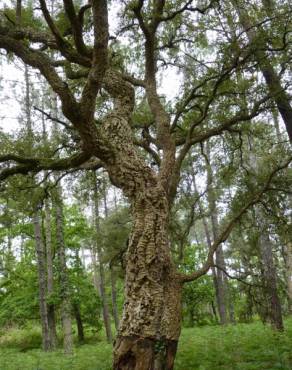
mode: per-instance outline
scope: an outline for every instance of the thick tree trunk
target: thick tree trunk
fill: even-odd
[[[180,334],[181,320],[181,284],[176,277],[170,258],[167,230],[168,226],[168,205],[164,192],[158,188],[148,188],[132,205],[133,218],[134,222],[127,253],[127,259],[125,289],[125,302],[124,307],[114,351],[114,370],[148,370],[173,369],[178,339]]]
[[[71,324],[71,304],[70,299],[67,273],[66,258],[64,241],[63,224],[63,209],[61,197],[61,190],[59,187],[56,192],[55,213],[56,211],[56,232],[57,250],[59,270],[59,278],[61,298],[61,315],[63,331],[64,338],[63,343],[64,350],[65,354],[71,354],[73,351],[72,322]]]
[[[106,294],[105,289],[105,275],[103,261],[102,250],[99,239],[96,239],[96,249],[98,261],[99,273],[99,293],[101,301],[103,314],[103,318],[106,332],[107,342],[111,343],[113,338],[112,335],[111,325],[109,311]],[[93,198],[94,204],[94,215],[96,232],[99,232],[99,202],[98,195],[97,180],[95,172],[93,172],[94,200]]]
[[[274,262],[271,242],[268,236],[266,231],[261,233],[259,242],[260,246],[260,252],[261,256],[264,285],[264,291],[267,303],[267,309],[268,319],[273,327],[278,330],[283,330],[283,325],[281,305],[277,289],[277,283],[276,270]]]
[[[52,248],[51,227],[51,219],[50,206],[48,200],[46,200],[45,205],[45,225],[46,245],[46,249],[47,283],[47,296],[50,301],[51,296],[53,293],[54,287],[53,264],[53,252]],[[49,302],[47,305],[47,310],[49,331],[51,347],[53,349],[55,349],[57,345],[56,318],[55,320],[55,305]]]
[[[37,261],[38,273],[39,295],[39,303],[41,323],[42,333],[42,347],[45,352],[51,349],[49,331],[47,315],[46,292],[46,268],[45,251],[44,244],[42,238],[41,224],[39,212],[40,211],[36,210],[33,219],[35,239],[35,245]]]

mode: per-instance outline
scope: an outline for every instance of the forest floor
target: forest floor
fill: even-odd
[[[292,370],[292,318],[285,321],[285,333],[274,333],[268,326],[263,326],[260,322],[223,327],[215,326],[208,326],[200,328],[187,328],[183,329],[177,355],[175,370],[258,370],[273,369]],[[12,329],[5,333],[0,333],[0,370],[111,370],[111,345],[107,344],[101,337],[99,341],[91,339],[85,344],[81,346],[76,346],[74,356],[64,356],[61,350],[50,353],[44,353],[38,348],[40,344],[40,335],[38,327],[29,329],[23,330]]]

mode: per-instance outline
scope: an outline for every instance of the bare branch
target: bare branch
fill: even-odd
[[[209,4],[206,7],[202,8],[190,6],[192,4],[193,0],[188,0],[185,5],[177,10],[171,13],[166,16],[161,16],[159,19],[160,22],[165,22],[173,19],[177,16],[181,14],[186,11],[195,12],[197,12],[201,14],[205,14],[218,0],[211,0]]]
[[[74,127],[64,121],[59,119],[55,117],[54,117],[40,108],[33,106],[34,109],[39,112],[43,115],[48,119],[52,121],[60,124],[65,127],[65,128],[69,130],[73,130],[74,128]]]
[[[242,283],[251,287],[257,287],[262,288],[263,286],[263,285],[251,283],[247,282],[247,281],[240,277],[230,275],[225,269],[220,266],[216,264],[212,264],[214,265],[209,267],[215,267],[220,270],[223,271],[226,276],[233,280],[236,280]]]

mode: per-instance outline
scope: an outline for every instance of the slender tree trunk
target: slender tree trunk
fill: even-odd
[[[282,310],[277,288],[277,275],[273,257],[272,244],[269,235],[269,231],[265,222],[264,214],[261,211],[257,206],[255,209],[255,223],[257,226],[260,234],[259,237],[259,244],[260,260],[262,269],[263,281],[264,286],[263,291],[266,302],[267,309],[266,312],[267,318],[275,329],[279,330],[283,330]],[[249,160],[251,168],[257,173],[259,173],[260,169],[259,163],[254,151],[251,151]],[[254,146],[252,137],[250,141],[251,148]]]
[[[239,0],[231,0],[239,16],[240,21],[243,28],[244,29],[251,44],[254,48],[254,55],[256,59],[259,64],[259,67],[264,77],[267,86],[270,92],[273,96],[279,112],[285,124],[288,135],[291,143],[292,141],[292,108],[290,104],[290,100],[289,96],[285,90],[281,85],[281,80],[272,64],[268,55],[263,49],[266,43],[264,39],[262,42],[261,47],[255,42],[258,41],[258,36],[256,32],[256,28],[250,23],[250,19],[247,13],[242,5],[241,5]],[[262,28],[261,36],[265,32]]]
[[[19,27],[21,25],[21,21],[22,9],[22,2],[21,0],[17,0],[16,5],[16,23]]]
[[[55,344],[51,339],[48,315],[48,309],[46,296],[47,294],[47,275],[46,266],[47,262],[46,257],[46,247],[43,241],[41,225],[41,216],[37,206],[33,211],[34,212],[33,219],[35,239],[38,270],[39,292],[40,315],[42,330],[42,344],[43,350],[48,351],[54,348]],[[28,144],[28,153],[31,153],[33,145],[33,136],[31,112],[31,100],[29,72],[27,65],[25,63],[24,68],[25,92],[25,103],[26,125],[26,132]],[[17,1],[17,23],[20,24],[21,20],[21,1]]]
[[[288,308],[290,314],[292,314],[292,242],[288,242],[284,248],[285,258],[286,275],[287,287]]]
[[[47,295],[50,300],[54,290],[53,260],[52,240],[51,235],[51,221],[50,206],[48,200],[46,200],[45,205],[45,220],[46,242],[46,255],[47,277]],[[55,320],[55,305],[50,302],[47,305],[47,310],[49,331],[51,346],[52,349],[55,349],[57,345],[56,318]]]
[[[110,270],[111,286],[111,290],[112,306],[113,316],[116,330],[118,330],[119,324],[119,319],[117,303],[117,298],[116,279],[116,275],[113,266],[110,266]]]
[[[229,317],[228,315],[228,320],[230,323],[235,324],[236,322],[235,316],[234,303],[232,298],[231,291],[227,276],[224,274],[225,283],[225,287],[227,288],[226,292],[228,305],[228,311]]]
[[[90,250],[91,254],[91,260],[93,276],[93,284],[98,294],[99,294],[99,282],[98,275],[97,260],[95,250],[95,248],[91,248]]]
[[[56,190],[55,210],[56,216],[56,233],[57,249],[59,272],[59,279],[61,299],[61,315],[63,331],[64,339],[63,345],[65,354],[71,354],[73,351],[72,322],[71,324],[71,304],[70,300],[69,291],[67,272],[66,259],[64,239],[63,224],[63,209],[62,200],[61,189],[59,186]]]
[[[83,343],[85,338],[84,335],[84,331],[82,319],[81,315],[80,308],[79,304],[75,303],[74,305],[73,303],[73,310],[76,322],[77,328],[78,337],[78,341],[79,343]]]
[[[46,292],[46,268],[45,251],[44,244],[42,238],[41,224],[39,212],[40,211],[36,210],[33,217],[34,230],[35,238],[35,245],[37,261],[38,272],[39,294],[39,301],[40,313],[42,332],[42,347],[45,352],[51,349],[48,322],[47,315]]]
[[[285,267],[286,282],[287,288],[287,292],[288,310],[289,314],[292,314],[292,241],[291,232],[289,232],[289,228],[288,228],[283,232],[288,236],[283,238],[283,242],[284,246],[283,250]],[[273,118],[276,132],[278,141],[280,142],[281,138],[280,130],[279,125],[279,121],[278,117],[277,112],[273,112]],[[292,210],[292,197],[289,193],[288,198],[288,208],[289,206]],[[268,4],[265,4],[266,7],[268,7]],[[290,221],[292,221],[291,218],[290,216]]]
[[[216,265],[221,268],[213,268],[212,270],[213,278],[215,289],[219,315],[220,319],[220,322],[222,325],[227,324],[228,320],[227,315],[227,290],[228,290],[226,278],[224,272],[220,269],[225,269],[225,263],[223,250],[221,244],[217,249],[215,255]],[[211,222],[212,228],[213,240],[216,240],[218,235],[219,230],[218,221],[218,213],[215,196],[214,190],[212,186],[213,178],[212,168],[210,162],[210,152],[209,145],[207,145],[206,163],[207,171],[208,195],[209,212],[211,216]],[[207,240],[208,246],[210,248],[212,243],[208,226],[206,221],[203,217],[203,223]],[[193,175],[193,180],[195,183],[195,179]],[[201,212],[203,212],[201,205]]]
[[[217,299],[219,311],[220,321],[221,324],[227,324],[228,320],[227,315],[227,308],[226,303],[227,299],[226,288],[226,281],[224,276],[224,272],[219,268],[216,269],[217,282],[218,290]],[[216,265],[222,267],[220,268],[224,268],[225,264],[223,252],[221,245],[217,248],[215,256],[216,256]]]
[[[52,239],[51,221],[51,217],[50,200],[46,198],[45,203],[45,229],[46,251],[46,257],[47,279],[47,294],[48,298],[47,309],[49,330],[51,346],[54,350],[57,346],[57,333],[56,328],[55,307],[54,303],[50,302],[50,298],[52,297],[54,290],[54,278],[53,263],[54,255]],[[48,137],[45,120],[44,114],[42,114],[42,138],[44,143],[48,146]],[[45,111],[45,102],[43,97],[42,100],[42,110]],[[45,172],[44,176],[46,180],[50,177],[47,172]],[[48,185],[47,180],[44,185],[46,186]]]
[[[246,309],[246,318],[248,322],[252,321],[253,313],[253,301],[251,293],[251,287],[248,287],[248,289],[246,293],[247,299],[246,297],[247,302]]]
[[[283,325],[281,305],[277,289],[277,285],[276,270],[273,257],[272,246],[270,239],[268,235],[266,230],[265,232],[261,233],[259,240],[261,258],[264,282],[264,291],[267,302],[268,308],[267,312],[269,320],[274,328],[278,330],[283,330]]]
[[[225,262],[223,250],[221,244],[217,249],[215,253],[215,258],[216,264],[219,268],[215,269],[216,276],[217,292],[217,301],[219,313],[220,321],[221,325],[227,324],[228,321],[227,316],[227,288],[225,276],[224,272],[221,270],[224,269],[225,271]],[[211,214],[211,222],[212,226],[213,240],[216,240],[218,236],[218,213],[214,193],[212,188],[210,188],[208,198],[209,205],[209,209]]]
[[[219,305],[219,301],[218,282],[217,275],[215,267],[211,267],[213,283],[215,291],[215,295],[218,307],[219,315],[220,315]],[[211,236],[210,233],[206,218],[204,216],[203,219],[202,219],[208,248],[210,249],[212,244]],[[213,301],[212,302],[212,306],[214,306],[214,310],[216,319],[217,320],[216,310]],[[201,214],[203,214],[201,203],[199,203],[200,211]],[[220,318],[221,320],[221,315]]]
[[[218,322],[218,318],[215,304],[213,300],[212,299],[211,306],[212,311],[215,321]]]
[[[114,266],[110,264],[110,270],[111,290],[112,311],[112,313],[114,320],[116,330],[118,330],[119,324],[119,318],[117,304],[117,297],[116,280],[116,276],[114,268]],[[106,187],[106,182],[104,182],[104,189],[103,193],[104,207],[105,216],[107,219],[108,215],[108,211]],[[116,211],[117,209],[117,205],[116,194],[114,191],[114,205]]]
[[[106,333],[107,340],[110,344],[112,341],[112,335],[110,319],[109,310],[107,302],[106,294],[105,289],[105,275],[103,263],[102,249],[100,243],[96,237],[96,249],[98,261],[99,271],[99,293],[102,305],[103,317]],[[95,172],[93,172],[94,200],[93,198],[94,204],[94,216],[96,232],[99,233],[99,204],[98,193],[97,180]]]
[[[10,275],[12,270],[13,264],[13,258],[12,243],[12,239],[11,230],[10,232],[11,226],[12,226],[10,221],[4,223],[6,228],[8,232],[7,239],[7,249],[5,255],[6,256],[5,261],[5,277],[9,278]],[[8,206],[8,200],[7,202],[7,208]]]

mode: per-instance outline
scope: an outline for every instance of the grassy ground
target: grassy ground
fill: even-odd
[[[181,336],[175,370],[258,370],[273,369],[292,370],[292,318],[286,322],[286,330],[283,334],[274,333],[269,327],[264,327],[261,323],[241,324],[224,328],[220,327],[209,327],[184,329]],[[38,329],[32,328],[24,331],[12,330],[0,336],[0,370],[111,370],[111,347],[101,338],[97,341],[76,347],[74,356],[65,357],[61,350],[53,353],[44,353],[37,348],[40,338]]]

